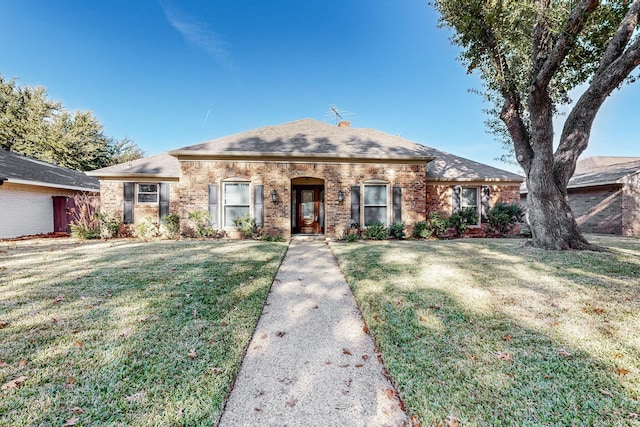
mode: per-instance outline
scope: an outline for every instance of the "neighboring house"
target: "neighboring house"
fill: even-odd
[[[68,232],[70,219],[68,213],[73,203],[72,197],[78,193],[87,192],[98,195],[99,187],[98,180],[83,173],[54,165],[15,153],[0,150],[0,238],[7,238],[56,232]]]
[[[351,128],[347,121],[334,126],[311,119],[305,119],[281,125],[265,127],[182,148],[148,158],[89,172],[101,180],[101,209],[115,213],[127,223],[135,223],[145,217],[158,220],[168,213],[178,213],[185,224],[189,211],[206,210],[211,214],[213,227],[227,231],[234,230],[234,219],[246,214],[255,218],[257,225],[267,233],[288,237],[292,234],[322,234],[331,238],[340,238],[352,222],[361,225],[379,221],[387,225],[399,221],[405,222],[410,232],[416,222],[425,220],[428,211],[440,211],[450,214],[459,207],[474,205],[480,211],[495,201],[517,202],[522,177],[442,152],[377,130]]]
[[[567,186],[570,205],[577,222],[583,232],[594,233],[615,234],[629,236],[640,236],[640,157],[616,157],[602,156],[586,158],[577,162],[575,171]],[[521,197],[526,202],[527,188],[523,186]]]

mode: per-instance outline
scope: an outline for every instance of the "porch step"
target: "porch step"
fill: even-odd
[[[302,241],[325,241],[326,239],[324,234],[295,234],[291,236],[291,240]]]

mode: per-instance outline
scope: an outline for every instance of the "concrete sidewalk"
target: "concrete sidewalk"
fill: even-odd
[[[352,294],[329,248],[323,241],[294,239],[278,272],[257,327],[242,364],[240,372],[220,421],[220,426],[409,426],[408,416],[403,411],[395,389],[385,375],[370,336],[364,332],[364,325]]]

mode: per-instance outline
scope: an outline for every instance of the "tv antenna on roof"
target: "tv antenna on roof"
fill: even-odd
[[[336,107],[332,106],[329,106],[330,110],[336,115],[336,122],[338,122],[338,119],[342,119],[342,115],[339,112]]]
[[[357,114],[341,109],[334,105],[329,106],[329,111],[325,115],[325,117],[335,117],[336,124],[342,120],[349,120],[359,118]]]

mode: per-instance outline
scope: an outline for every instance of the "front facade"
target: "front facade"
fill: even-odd
[[[392,135],[369,129],[353,129],[344,124],[337,127],[308,119],[282,125],[263,128],[172,151],[150,158],[91,172],[101,180],[102,208],[120,214],[125,222],[134,224],[146,216],[158,221],[164,214],[175,213],[181,217],[183,226],[188,226],[188,213],[204,210],[210,214],[212,227],[230,232],[235,230],[234,219],[247,215],[255,219],[258,227],[265,233],[287,237],[293,234],[321,234],[331,238],[342,238],[352,224],[361,227],[374,222],[390,225],[395,222],[405,222],[409,232],[415,223],[424,220],[434,200],[433,189],[444,192],[464,183],[462,203],[467,203],[471,193],[470,188],[483,189],[489,182],[483,176],[463,177],[461,182],[447,176],[445,181],[437,181],[443,176],[429,176],[428,165],[438,156],[446,154]],[[522,178],[511,173],[507,180],[504,176],[491,178],[513,189],[516,195]],[[500,199],[502,186],[493,185],[492,200]],[[456,209],[452,205],[438,205],[437,210]]]
[[[73,204],[73,197],[79,193],[87,193],[97,195],[99,188],[98,180],[82,173],[64,168],[11,152],[0,150],[0,239],[57,232],[69,232],[69,224],[71,220],[69,213]]]

